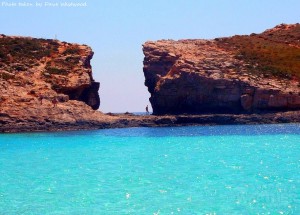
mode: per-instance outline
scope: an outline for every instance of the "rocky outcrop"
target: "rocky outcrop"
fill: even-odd
[[[299,122],[300,111],[293,111],[300,108],[299,86],[299,63],[299,24],[290,26],[282,25],[258,35],[242,36],[212,40],[183,40],[177,41],[165,40],[154,42],[148,42],[144,44],[144,72],[146,79],[145,83],[151,94],[150,100],[155,114],[176,114],[160,116],[153,115],[143,116],[136,116],[132,114],[104,114],[98,111],[100,100],[98,92],[100,84],[93,79],[90,61],[93,55],[91,48],[85,45],[72,44],[55,40],[50,40],[0,35],[0,132],[18,132],[72,130],[132,127],[141,126],[145,127],[168,126],[234,124],[284,123]],[[286,112],[276,112],[282,109]]]
[[[0,37],[0,87],[1,91],[0,98],[0,125],[2,128],[20,125],[51,125],[57,123],[67,123],[103,121],[103,113],[96,111],[100,105],[100,100],[98,92],[100,84],[93,79],[90,61],[93,55],[92,49],[85,45],[72,44],[55,40],[38,39],[26,37],[13,37],[2,35]]]
[[[300,109],[300,86],[299,82],[300,72],[299,58],[300,54],[299,40],[300,36],[300,24],[293,25],[281,25],[260,34],[253,34],[249,36],[237,36],[229,38],[221,38],[213,40],[161,40],[154,42],[146,42],[143,46],[145,83],[151,95],[150,100],[154,114],[211,113],[252,113],[266,111],[283,111]]]

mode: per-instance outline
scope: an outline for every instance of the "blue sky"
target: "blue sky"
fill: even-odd
[[[151,103],[147,100],[150,96],[144,85],[142,44],[147,40],[170,39],[189,39],[202,38],[207,39],[238,34],[258,33],[281,23],[293,23],[300,22],[300,0],[283,1],[275,0],[166,0],[93,0],[56,1],[50,0],[47,2],[87,2],[87,7],[73,8],[53,7],[5,7],[0,5],[0,33],[11,35],[19,35],[48,38],[54,38],[56,34],[58,39],[69,42],[83,43],[92,47],[95,53],[92,63],[94,78],[101,83],[100,93],[101,101],[100,110],[104,112],[123,112],[128,111],[135,112],[144,111],[146,105]],[[33,3],[38,2],[42,3],[46,1],[23,1],[10,0],[5,2],[24,2]]]

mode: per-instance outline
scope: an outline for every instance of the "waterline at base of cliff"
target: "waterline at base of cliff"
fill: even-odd
[[[289,112],[269,112],[257,114],[210,114],[192,115],[188,114],[155,116],[157,115],[137,115],[129,113],[121,114],[111,114],[113,113],[105,114],[95,114],[93,119],[68,121],[63,118],[59,118],[57,121],[19,121],[17,122],[9,117],[4,115],[0,115],[1,119],[0,133],[30,132],[51,131],[90,130],[116,128],[143,127],[171,127],[178,126],[201,125],[232,125],[255,124],[266,124],[289,123],[300,123],[300,111],[291,111]]]

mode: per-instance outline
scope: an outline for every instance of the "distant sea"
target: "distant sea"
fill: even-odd
[[[134,128],[68,132],[40,133],[0,134],[0,215],[7,215],[41,215],[54,214],[93,215],[160,214],[184,214],[188,215],[205,214],[244,214],[300,214],[300,124],[295,124],[278,125],[208,126],[165,128]]]
[[[140,116],[147,115],[151,115],[152,113],[153,112],[146,113],[148,112],[126,112],[128,113],[129,113]],[[125,112],[116,112],[113,114],[124,114]]]
[[[133,112],[134,115],[148,115],[153,113],[151,111],[149,114],[146,112]]]

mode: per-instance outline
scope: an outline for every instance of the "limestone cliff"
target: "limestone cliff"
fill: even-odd
[[[299,81],[300,75],[300,24],[288,25],[283,24],[259,34],[252,34],[248,36],[237,36],[226,38],[219,38],[212,40],[161,40],[154,42],[148,41],[143,46],[145,83],[151,95],[150,99],[154,114],[206,113],[249,113],[265,111],[283,111],[300,109],[300,85]]]
[[[16,37],[0,35],[0,124],[2,128],[8,124],[19,124],[33,122],[36,124],[43,124],[59,122],[63,123],[74,122],[78,122],[88,120],[95,120],[100,117],[101,113],[93,110],[99,109],[100,101],[98,92],[99,88],[99,83],[94,81],[90,61],[93,55],[91,48],[85,45],[72,44],[55,40],[40,39],[25,37]]]

